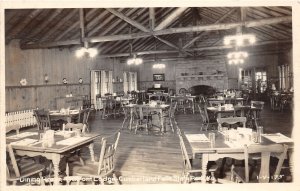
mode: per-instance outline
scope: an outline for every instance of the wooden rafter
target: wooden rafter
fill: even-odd
[[[78,9],[76,9],[72,10],[69,14],[68,12],[68,15],[64,17],[52,28],[47,32],[43,36],[40,40],[41,41],[43,41],[47,39],[60,28],[69,20],[76,14],[78,14]]]
[[[187,51],[191,51],[189,52],[196,51],[202,51],[213,50],[217,50],[232,49],[236,47],[232,46],[206,46],[208,47],[203,47],[187,49]],[[176,53],[179,51],[173,50],[155,50],[157,51],[152,50],[150,51],[145,51],[133,52],[133,53],[138,55],[157,54]],[[259,42],[254,45],[245,45],[244,47],[250,46],[248,47],[255,46],[259,46],[275,44],[291,43],[291,41],[289,40],[284,40],[282,41],[271,41]],[[100,55],[100,57],[121,57],[130,56],[130,52],[126,53],[118,53],[114,54]]]
[[[119,12],[114,9],[108,8],[105,10],[107,10],[116,16],[132,25],[133,26],[139,29],[144,32],[148,32],[150,30],[148,29],[141,24],[130,18],[120,12]]]
[[[67,29],[55,38],[55,41],[61,40],[63,37],[71,31],[78,28],[78,27],[80,23],[79,21],[78,21],[74,23],[69,27],[67,28],[69,29]],[[86,17],[87,18],[88,18],[92,15],[98,10],[96,9],[92,9],[91,11],[87,12]]]
[[[56,17],[64,10],[62,9],[57,9],[50,14],[52,15],[48,15],[50,16],[46,18],[44,22],[40,24],[36,27],[32,28],[32,31],[28,34],[26,38],[29,39],[31,39],[38,35],[43,29],[45,29],[46,26]]]
[[[117,35],[102,36],[85,38],[84,41],[88,41],[93,43],[97,42],[101,42],[121,40],[126,40],[146,37],[154,35],[156,36],[158,35],[162,35],[178,33],[195,32],[203,31],[222,30],[234,29],[240,26],[251,27],[257,27],[267,25],[278,24],[276,23],[291,22],[293,17],[289,16],[283,16],[285,17],[280,17],[265,19],[254,20],[250,21],[246,21],[234,23],[222,23],[199,26],[184,27],[178,28],[173,28],[160,30],[156,31],[127,34]],[[41,44],[44,47],[49,47],[48,41],[44,43],[35,43],[23,45],[23,48],[40,48]],[[65,42],[54,42],[58,44]]]
[[[195,42],[204,36],[204,34],[205,34],[207,33],[203,32],[201,33],[190,41],[183,46],[183,48],[187,48],[189,47]],[[220,18],[216,21],[215,22],[214,24],[220,23],[221,22],[237,10],[236,8],[233,8]]]
[[[116,34],[127,27],[128,25],[128,23],[122,23],[122,20],[117,20],[112,24],[105,30],[101,33],[101,35],[105,35],[106,34],[112,30]],[[131,16],[133,14],[135,15],[131,18],[135,19],[144,11],[142,10],[138,10],[137,13],[135,9],[131,9],[127,14],[129,16]],[[117,41],[112,45],[111,45],[107,48],[104,50],[107,52],[111,50],[113,50],[117,48],[121,48],[122,47],[118,45],[122,42],[121,41]],[[147,17],[146,15],[142,15],[142,19]],[[123,46],[127,46],[127,44],[123,44]],[[99,45],[97,47],[101,45],[99,43]],[[114,30],[112,29],[116,29]],[[137,14],[134,14],[135,13]]]
[[[149,20],[150,30],[154,30],[155,26],[155,21],[156,23],[155,16],[155,8],[154,7],[150,7],[149,10]]]
[[[154,30],[160,30],[164,29],[168,26],[180,16],[178,15],[180,15],[187,9],[189,8],[187,7],[182,7],[178,8],[175,10],[169,15],[157,26],[156,26]]]
[[[11,41],[10,40],[15,38],[19,35],[17,34],[22,31],[27,25],[28,24],[39,14],[41,13],[42,9],[37,9],[33,11],[28,15],[28,16],[21,20],[21,22],[17,24],[14,28],[10,29],[12,30],[8,32],[9,36],[7,39],[7,41]]]

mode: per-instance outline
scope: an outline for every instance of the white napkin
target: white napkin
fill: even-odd
[[[290,138],[280,133],[275,133],[277,134],[262,134],[262,136],[272,141],[272,142],[279,143],[286,143],[293,142],[293,139]]]
[[[34,139],[27,138],[14,142],[12,142],[11,145],[28,146],[27,145],[37,142],[39,140]]]
[[[205,134],[186,134],[186,138],[187,138],[189,142],[205,142],[209,141],[209,140]]]
[[[72,145],[78,143],[87,139],[89,139],[89,137],[72,137],[58,142],[56,142],[56,145]]]
[[[17,139],[26,137],[31,136],[38,135],[38,132],[23,132],[25,133],[21,133],[16,135],[6,137],[6,138],[11,139]]]

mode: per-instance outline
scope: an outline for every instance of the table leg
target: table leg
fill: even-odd
[[[131,132],[132,128],[133,116],[133,108],[130,108],[130,123],[129,121],[130,125],[129,126]]]
[[[206,184],[206,176],[207,172],[208,158],[208,154],[203,154],[202,159],[202,169],[201,182],[204,184]]]
[[[95,162],[94,151],[94,143],[90,143],[88,147],[89,147],[89,149],[92,163],[93,162]]]
[[[55,185],[59,185],[59,171],[60,155],[58,154],[52,154],[53,169],[54,175],[54,180],[53,184]]]
[[[160,116],[161,128],[161,132],[166,132],[166,130],[164,126],[164,122],[163,111],[162,110],[158,111],[160,112]]]

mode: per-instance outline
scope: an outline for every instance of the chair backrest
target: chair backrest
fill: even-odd
[[[276,156],[279,160],[277,164],[276,170],[273,176],[277,178],[279,174],[282,167],[282,165],[286,156],[287,151],[288,147],[287,145],[278,144],[274,144],[272,145],[248,145],[250,146],[245,145],[244,147],[245,167],[245,182],[249,182],[249,154],[260,153],[261,155],[261,166],[259,176],[262,180],[264,182],[269,182],[270,172],[270,158],[271,154],[276,154],[271,156]]]
[[[43,130],[46,127],[51,127],[50,119],[49,115],[49,111],[47,111],[43,109],[36,109],[38,110],[34,110],[34,114],[36,118],[38,127],[39,130]]]
[[[206,108],[203,108],[199,105],[197,105],[199,109],[201,119],[204,124],[205,124],[209,121],[207,121],[207,117],[205,112],[204,109]]]
[[[16,177],[20,177],[20,171],[18,166],[17,163],[13,149],[11,144],[8,144],[7,146],[7,150],[12,164],[14,172],[16,176]],[[7,173],[9,176],[9,171],[7,166]]]
[[[169,113],[169,117],[175,117],[175,113],[177,106],[177,102],[174,102],[170,104]]]
[[[183,165],[185,170],[190,170],[192,169],[192,165],[191,165],[187,151],[185,144],[183,140],[183,138],[181,134],[178,135],[179,137],[181,150],[183,159]]]
[[[264,106],[264,102],[262,101],[251,101],[251,107],[255,107],[261,109],[262,110]]]
[[[120,137],[120,133],[119,131],[110,136],[104,137],[103,136],[101,143],[102,145],[100,153],[98,168],[97,174],[99,175],[103,173],[107,175],[113,172],[114,171],[115,163],[115,155],[118,144]]]
[[[230,117],[226,118],[217,118],[218,128],[220,131],[220,127],[221,129],[223,123],[226,123],[230,125],[240,123],[242,123],[244,128],[246,127],[246,119],[247,121],[246,117]]]
[[[16,131],[16,134],[19,134],[19,131],[21,127],[20,124],[16,124],[12,125],[6,126],[6,133],[8,133],[12,131]]]
[[[83,116],[82,124],[83,123],[84,124],[88,124],[89,114],[90,116],[90,110],[91,112],[90,108],[86,108],[88,109],[85,109]]]

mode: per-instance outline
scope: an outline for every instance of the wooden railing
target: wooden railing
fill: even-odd
[[[10,112],[5,114],[5,122],[6,126],[15,125],[13,124],[18,124],[22,127],[26,127],[34,125],[38,124],[37,123],[35,117],[33,115],[33,110],[22,110],[24,111],[20,111]]]

